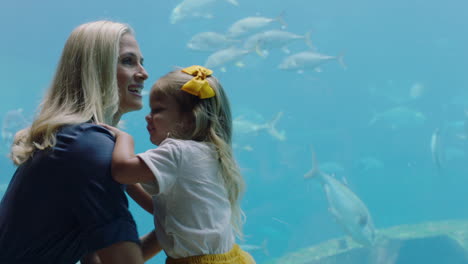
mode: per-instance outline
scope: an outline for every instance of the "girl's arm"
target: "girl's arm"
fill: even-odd
[[[151,171],[143,161],[134,154],[134,142],[132,136],[114,127],[103,124],[99,124],[111,131],[115,134],[116,141],[112,157],[112,167],[111,165],[112,176],[114,180],[122,184],[132,184],[142,182],[151,182],[156,180],[155,177]]]
[[[158,241],[154,230],[140,238],[142,251],[144,260],[146,261],[150,259],[161,251],[162,249]]]
[[[158,241],[154,230],[141,237],[140,236],[141,247],[141,251],[144,261],[146,261],[150,259],[160,252],[162,249]],[[83,257],[80,261],[81,264],[104,264],[97,252],[93,252]],[[121,262],[110,262],[108,263],[121,263]],[[122,262],[123,264],[128,262]],[[131,263],[137,263],[136,261]]]
[[[153,214],[153,207],[152,198],[143,188],[140,184],[130,184],[132,185],[127,185],[127,189],[126,190],[128,194],[138,205],[151,214]]]
[[[144,259],[142,249],[137,243],[126,241],[113,244],[103,249],[96,251],[99,260],[104,264],[110,263],[115,264],[129,264],[127,263],[144,264]]]
[[[81,264],[102,264],[102,263],[99,257],[96,252],[93,252],[81,258],[80,261]]]

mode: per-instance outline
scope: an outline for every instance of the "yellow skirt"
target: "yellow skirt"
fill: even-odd
[[[167,257],[166,264],[254,264],[256,263],[252,256],[248,252],[243,251],[236,243],[229,252],[221,254],[216,254],[196,256],[189,257],[176,259]]]

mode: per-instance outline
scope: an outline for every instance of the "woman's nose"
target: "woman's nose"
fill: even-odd
[[[144,81],[145,80],[149,78],[148,74],[143,66],[140,66],[140,68],[138,72],[136,73],[136,77],[139,78],[139,79]]]

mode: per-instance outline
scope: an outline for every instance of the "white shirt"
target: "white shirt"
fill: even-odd
[[[153,173],[155,177],[155,181],[151,183],[142,183],[142,187],[153,196],[154,213],[157,237],[166,254],[173,258],[178,258],[199,255],[227,253],[233,247],[235,239],[232,226],[230,222],[231,216],[230,205],[219,170],[219,165],[216,152],[212,146],[207,143],[188,140],[180,140],[167,138],[156,148],[137,155],[143,160]]]

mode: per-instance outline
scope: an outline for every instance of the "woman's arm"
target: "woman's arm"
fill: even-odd
[[[152,198],[143,188],[140,184],[129,184],[131,185],[127,185],[127,189],[126,190],[128,194],[138,205],[151,214],[153,214],[153,207]]]
[[[112,176],[114,180],[122,184],[132,184],[142,182],[151,182],[156,180],[154,175],[145,163],[134,154],[134,142],[132,136],[114,127],[103,124],[99,124],[111,131],[115,134],[116,141],[112,157],[112,164],[111,168],[112,172]]]

